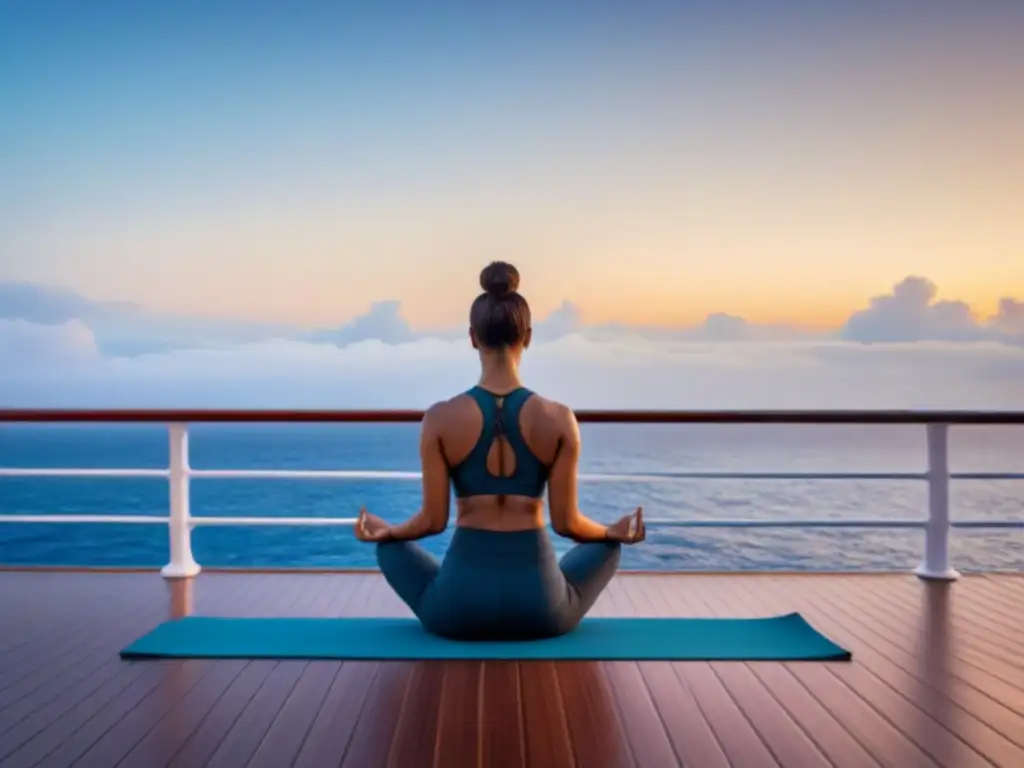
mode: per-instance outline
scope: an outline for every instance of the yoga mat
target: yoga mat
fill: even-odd
[[[454,659],[555,660],[764,660],[785,661],[810,660],[849,660],[850,653],[819,633],[797,613],[766,618],[586,618],[574,631],[556,638],[527,641],[456,641],[436,637],[424,631],[417,620],[402,618],[243,618],[187,617],[163,623],[121,651],[122,658],[196,658],[398,660]]]

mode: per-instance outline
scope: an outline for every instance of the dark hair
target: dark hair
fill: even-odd
[[[523,342],[531,325],[531,313],[527,301],[517,291],[520,278],[518,271],[513,265],[496,260],[483,269],[480,275],[480,284],[484,292],[475,299],[470,309],[470,324],[479,345],[491,349],[501,349],[518,345]]]

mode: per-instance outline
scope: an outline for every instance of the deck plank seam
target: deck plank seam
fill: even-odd
[[[78,751],[67,763],[72,764],[78,761],[88,753],[95,745],[101,739],[121,722],[126,717],[133,712],[155,692],[168,682],[166,676],[157,673],[155,667],[152,671],[152,679],[147,682],[151,683],[132,704],[125,715],[115,719],[90,741],[84,745],[77,747]],[[98,718],[112,710],[117,711],[118,698],[104,706],[98,709],[51,750],[45,757],[41,758],[37,764],[43,763],[58,751],[72,743],[73,739]],[[164,666],[165,669],[169,667],[176,670],[202,668],[200,664],[195,663],[189,664],[200,660],[175,660]],[[139,678],[145,680],[145,675]]]
[[[625,716],[622,709],[622,703],[619,696],[611,695],[611,701],[619,729],[624,736],[633,766],[641,766],[638,758],[636,748],[630,735]],[[609,664],[605,662],[598,662],[607,685],[614,691],[618,687],[612,682],[616,675],[609,673]],[[614,607],[621,611],[623,604],[615,599],[618,589],[608,589],[602,595]],[[630,609],[626,616],[637,616],[637,608],[628,595],[624,598],[628,601]],[[672,744],[666,731],[665,738]],[[604,610],[601,615],[606,615]]]
[[[520,757],[521,755],[520,765],[526,768],[529,754],[527,739],[528,739],[526,728],[527,721],[525,713],[525,699],[523,690],[522,671],[522,662],[516,660],[514,664],[516,685],[515,689],[516,693]]]
[[[561,678],[557,673],[557,667],[552,663],[552,675],[557,698],[557,710],[561,716],[561,725],[563,726],[570,749],[574,766],[581,766],[581,762],[577,743],[569,723],[568,713],[566,711],[565,695],[562,689],[562,682]]]
[[[247,764],[251,763],[257,755],[261,746],[265,743],[268,735],[271,731],[284,710],[289,700],[291,699],[303,676],[310,667],[311,662],[305,661],[302,665],[294,680],[289,686],[285,695],[281,697],[280,702],[266,727],[262,737],[247,760]],[[243,716],[252,704],[254,696],[247,705],[243,711]],[[216,756],[216,752],[211,756],[211,760]]]
[[[785,717],[803,737],[812,745],[824,763],[835,768],[836,764],[828,754],[825,748],[778,697],[772,691],[770,686],[766,685],[751,664],[747,662],[742,662],[741,666],[746,669],[757,684]]]
[[[844,691],[846,695],[857,699],[881,721],[901,736],[918,752],[936,765],[942,765],[923,746],[859,691],[830,665],[824,664],[822,673],[831,680],[835,686]],[[818,606],[822,611],[826,610],[823,605],[835,608],[833,603],[818,603],[817,598],[825,601],[825,596],[819,592],[809,595],[803,594],[802,598],[811,606]],[[857,664],[853,669],[862,670],[861,674],[866,674],[882,682],[884,687],[892,690],[896,690],[865,664]],[[866,742],[856,739],[867,751],[878,759],[883,759]],[[770,596],[766,598],[770,604],[777,605],[775,611],[781,608]],[[840,622],[832,621],[845,631],[849,632],[848,627]]]
[[[310,721],[303,734],[299,742],[294,754],[289,762],[289,768],[293,768],[297,762],[299,757],[303,750],[319,714],[328,698],[331,690],[335,685],[344,663],[340,662],[335,670],[330,682],[325,688],[323,697],[316,707],[317,713]],[[255,754],[258,754],[259,750],[263,743],[262,741]]]
[[[926,677],[922,676],[918,667],[909,667],[886,651],[878,649],[875,640],[880,639],[875,635],[871,635],[870,639],[864,641],[866,645],[900,670],[924,689],[930,691],[933,696],[938,696],[945,700],[946,706],[956,713],[961,720],[976,723],[981,727],[990,731],[1017,748],[1024,746],[995,723],[981,720],[981,718],[963,704],[958,696],[950,696],[948,691],[936,688],[932,681]],[[988,700],[991,705],[1019,718],[1019,714],[1012,712],[1004,703],[993,698],[975,682],[951,671],[946,673],[961,686]],[[893,634],[888,640],[881,638],[882,642],[890,645],[908,655],[912,652],[901,646],[897,641],[910,642],[911,638],[897,628],[888,627]],[[846,613],[855,624],[858,619],[848,612],[839,610],[840,614]],[[992,676],[986,671],[981,671],[988,677]],[[881,599],[887,596],[879,595]],[[952,727],[946,726],[952,732]],[[1024,727],[1019,732],[1024,733]]]
[[[67,681],[61,678],[71,670],[81,670],[81,674],[74,677],[71,683],[71,687],[87,679],[104,667],[110,661],[108,646],[121,635],[125,627],[120,625],[98,639],[94,639],[90,647],[95,649],[87,656],[80,659],[65,659],[66,663],[48,671],[31,689],[27,690],[5,704],[0,709],[0,716],[16,707],[21,703],[44,690],[49,686],[60,685],[58,690],[0,731],[0,736],[4,735],[26,719],[47,706],[57,699],[68,690]],[[32,675],[39,672],[40,666],[34,666],[4,690],[8,690],[25,681],[31,681]]]
[[[49,675],[43,682],[47,682],[58,678],[62,670],[79,665],[107,653],[106,648],[119,633],[124,630],[124,624],[115,626],[114,619],[124,614],[125,606],[112,601],[111,609],[94,618],[103,628],[98,637],[94,635],[90,640],[90,655],[76,660],[64,659],[65,665],[58,664],[56,669],[46,663],[41,665],[49,667]],[[39,648],[37,644],[33,644],[33,652],[26,658],[16,659],[19,666],[31,665],[18,676],[0,684],[0,695],[31,676],[40,666],[38,662],[45,660],[53,660],[49,648]],[[148,600],[140,596],[137,601],[131,603],[129,611],[142,610],[144,606],[149,608],[155,616],[158,612]],[[76,623],[69,626],[60,625],[54,632],[60,633],[72,631],[75,627],[80,626],[80,618]],[[20,697],[0,707],[1,713],[24,697]],[[9,663],[16,661],[5,655],[5,660]]]
[[[371,667],[368,683],[362,691],[359,702],[353,721],[352,729],[350,728],[341,752],[338,756],[338,764],[339,768],[342,764],[356,736],[364,710],[370,698],[370,692],[374,686],[379,676],[380,668],[380,664],[376,664]],[[296,757],[295,764],[297,764],[301,755],[301,751]],[[347,662],[347,664],[354,664],[359,662]]]
[[[717,680],[718,684],[732,703],[736,710],[741,713],[751,729],[778,765],[784,765],[781,755],[773,748],[768,739],[751,717],[747,710],[740,702],[722,677],[716,663],[708,663],[708,667],[712,676]],[[712,616],[721,616],[720,610],[701,598],[701,600],[709,610]],[[819,750],[819,756],[824,757]]]
[[[1009,608],[992,605],[979,596],[975,590],[971,592],[970,599],[973,602],[960,613],[968,620],[957,628],[961,630],[958,634],[970,646],[970,650],[982,653],[990,653],[992,649],[1007,650],[1005,646],[994,642],[994,638],[1013,643],[1012,629],[998,621],[997,617],[992,616],[992,612],[1004,615]],[[899,603],[909,610],[916,610],[920,607],[909,596],[899,595],[908,598]],[[987,632],[983,635],[974,631],[980,626],[985,627]],[[869,594],[881,596],[878,592],[868,589]],[[898,618],[890,611],[886,611],[891,617]],[[1009,635],[1004,635],[1002,630],[1006,630]],[[936,587],[925,587],[930,589]]]
[[[680,676],[675,664],[669,664],[674,676],[680,685],[682,693],[691,701],[708,731],[711,735],[718,750],[724,760],[729,763],[728,753],[720,735],[714,727],[712,722],[700,702],[698,697],[693,693],[689,685]],[[655,589],[654,594],[659,599],[664,615],[672,616],[678,613],[677,606],[661,591]],[[652,607],[661,615],[657,605],[652,602]],[[662,714],[663,724],[665,721]]]
[[[683,766],[684,763],[676,745],[673,740],[663,714],[658,707],[641,668],[639,662],[628,662],[634,669],[647,700],[655,713],[667,743],[676,761],[677,766]],[[619,591],[632,607],[634,616],[639,615],[640,607],[630,590],[619,584]],[[656,611],[656,606],[651,602],[649,608]],[[620,711],[620,718],[624,721],[624,717]]]
[[[431,765],[436,768],[439,764],[442,744],[442,735],[441,720],[443,716],[443,712],[439,711],[437,727],[435,729],[433,749],[431,755]],[[443,701],[445,688],[448,683],[450,668],[446,668],[442,676],[439,694],[439,708]]]
[[[34,635],[30,635],[11,647],[6,647],[0,650],[0,655],[5,657],[23,648],[34,649],[39,641],[48,637],[52,629],[48,627],[47,630]],[[44,616],[49,612],[63,608],[61,612],[63,622],[60,626],[70,630],[74,628],[79,620],[77,616],[69,616],[74,613],[65,609],[75,606],[75,598],[70,596],[59,606],[51,606],[48,612],[43,612]],[[99,597],[105,604],[112,605],[117,601],[112,600],[114,593],[113,587]],[[10,610],[17,610],[16,606],[12,605]]]
[[[5,753],[0,753],[0,761],[19,751],[25,746],[54,725],[58,723],[69,713],[86,702],[107,684],[114,682],[117,678],[115,677],[95,689],[87,695],[76,700],[68,707],[51,720],[30,734]],[[140,667],[135,674],[127,678],[117,690],[112,700],[116,700],[123,692],[137,681],[142,675],[143,671]]]
[[[268,743],[267,740],[279,718],[286,709],[303,677],[310,668],[312,662],[306,662],[303,666],[301,671],[294,682],[286,695],[282,699],[280,707],[271,720],[258,744],[256,746],[249,761],[250,763],[256,759],[264,745]],[[330,685],[324,689],[324,694],[317,703],[317,708],[321,707]],[[300,742],[305,740],[305,735],[312,724],[312,719]],[[337,674],[337,670],[335,670],[335,677]]]
[[[245,661],[232,678],[226,683],[221,691],[214,699],[204,715],[196,721],[195,725],[185,734],[177,748],[165,761],[163,765],[166,766],[170,764],[184,746],[202,726],[207,716],[214,710],[236,681],[251,665],[251,661]],[[169,710],[146,735],[135,743],[129,751],[117,764],[114,768],[119,768],[131,755],[131,754],[166,718],[170,714]]]
[[[701,697],[692,693],[690,683],[682,669],[680,662],[671,662],[670,666],[682,688],[690,693],[695,705],[714,736],[723,754],[731,765],[732,759],[722,733],[715,726],[714,720],[707,711],[706,704],[701,702]],[[766,754],[779,765],[778,756],[764,743],[764,739],[751,722],[744,711],[737,709],[737,713],[746,723],[748,728],[764,749]],[[694,590],[687,596],[693,599],[712,616],[717,615],[715,610],[705,599],[701,590]],[[674,613],[679,613],[675,609],[679,607],[675,601],[671,600],[665,594],[666,603]],[[702,662],[698,665],[713,675],[710,663]],[[730,702],[735,706],[733,699],[729,696]],[[719,686],[724,688],[716,676]]]
[[[210,752],[207,758],[206,763],[210,762],[221,748],[224,742],[235,727],[254,698],[266,683],[273,671],[277,669],[281,662],[274,662],[270,667],[267,674],[253,691],[244,705],[240,707],[238,713],[231,721],[230,725],[225,728],[216,745]],[[172,757],[168,760],[167,765],[172,765],[175,761],[182,750],[188,745],[190,738],[184,740],[179,748]],[[225,694],[230,688],[230,686],[225,686]],[[190,736],[194,735],[198,731],[198,727]]]
[[[860,665],[859,669],[910,705],[922,716],[936,727],[944,731],[981,759],[988,762],[973,746],[909,697],[890,681],[867,665]],[[921,739],[908,732],[890,717],[877,705],[858,692],[832,668],[826,664],[826,671],[856,695],[892,727],[901,733],[923,753],[927,755],[939,765],[945,765],[943,756],[935,752],[925,739]],[[829,603],[834,610],[839,610],[839,603]],[[910,670],[904,670],[913,676]],[[931,690],[936,690],[926,685]]]
[[[267,683],[273,673],[280,665],[280,661],[260,660],[271,662],[265,664],[266,672],[230,721],[222,730],[218,739],[209,749],[204,762],[211,761],[232,733],[254,699]],[[251,659],[233,680],[224,689],[196,727],[184,739],[167,761],[167,765],[171,765],[180,760],[183,750],[194,748],[193,741],[201,733],[211,715],[216,716],[218,706],[246,673],[255,668]],[[297,584],[279,584],[270,592],[271,606],[284,604],[287,598],[294,594]],[[242,607],[241,615],[246,616],[251,615],[249,606],[255,590],[247,590],[239,594],[237,589],[226,593],[235,604]],[[265,602],[268,595],[265,590],[262,594]],[[197,606],[199,614],[204,612],[201,607]],[[258,668],[255,674],[261,674]]]
[[[199,673],[191,684],[169,705],[164,713],[138,738],[131,745],[126,753],[122,757],[119,762],[143,739],[155,728],[158,722],[196,687],[209,674],[213,671],[215,665],[211,660],[197,666]],[[123,718],[114,722],[105,730],[75,758],[74,762],[79,762],[88,756],[90,752],[94,749],[113,731],[123,722]],[[125,717],[129,717],[140,709],[161,686],[167,684],[167,680],[162,679],[155,688],[140,701]]]
[[[195,685],[174,702],[154,723],[131,744],[120,759],[116,762],[115,767],[122,765],[131,755],[134,750],[148,738],[151,734],[155,732],[166,719],[209,675],[215,671],[217,667],[216,663],[211,663],[197,681]],[[246,665],[244,663],[227,684],[225,690]],[[88,755],[88,750],[83,756]]]
[[[835,714],[825,701],[824,701],[802,680],[793,671],[790,664],[781,663],[780,667],[788,677],[808,695],[821,709],[826,716],[838,725],[843,732],[863,749],[865,753],[881,765],[877,756],[873,753],[868,744],[864,743],[851,728],[844,723]],[[745,583],[740,583],[739,588],[745,591],[752,603],[745,601],[746,605],[756,605],[758,597],[751,592]]]
[[[479,664],[479,671],[477,680],[476,695],[476,716],[477,720],[476,749],[476,763],[479,768],[487,768],[484,763],[484,753],[485,729],[483,726],[485,709],[484,702],[485,692],[486,670],[487,661],[484,661]]]
[[[954,667],[949,673],[951,677],[954,677],[963,684],[968,686],[1001,707],[1008,708],[1007,703],[993,696],[991,692],[979,686],[976,681],[964,677]],[[887,657],[892,663],[901,668],[910,675],[920,680],[922,684],[934,691],[934,687],[926,681],[921,679],[914,671],[905,667],[899,662],[879,651],[869,644],[877,652]],[[829,603],[829,608],[834,611],[846,616],[855,624],[861,619],[844,609],[844,605],[837,603]],[[988,670],[971,664],[960,656],[954,655],[961,662],[970,666],[986,677],[992,678],[996,682],[1002,681]],[[899,628],[893,626],[883,619],[880,623],[893,632],[900,633]]]

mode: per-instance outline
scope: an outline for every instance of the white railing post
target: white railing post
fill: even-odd
[[[194,559],[191,546],[191,527],[189,495],[190,472],[188,450],[188,429],[186,424],[172,423],[169,427],[169,447],[170,451],[169,474],[170,507],[169,524],[169,541],[170,559],[167,565],[162,568],[161,573],[166,578],[187,578],[197,575],[201,569]]]
[[[928,518],[925,528],[925,558],[915,571],[921,579],[949,581],[958,579],[960,574],[949,565],[948,547],[950,528],[950,512],[949,489],[950,480],[948,452],[948,424],[930,423],[926,426],[928,461]]]

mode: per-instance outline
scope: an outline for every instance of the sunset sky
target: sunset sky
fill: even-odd
[[[344,322],[380,299],[396,299],[415,328],[462,322],[480,267],[493,257],[511,259],[523,273],[523,291],[542,315],[571,299],[589,323],[688,324],[720,311],[763,323],[835,326],[907,275],[923,275],[985,316],[1002,296],[1024,296],[1024,2],[866,4],[793,2],[768,10],[707,10],[714,4],[565,4],[520,4],[385,3],[377,10],[340,10],[348,4],[55,2],[0,3],[0,280],[64,285],[94,300],[129,300],[159,311],[313,324]]]

